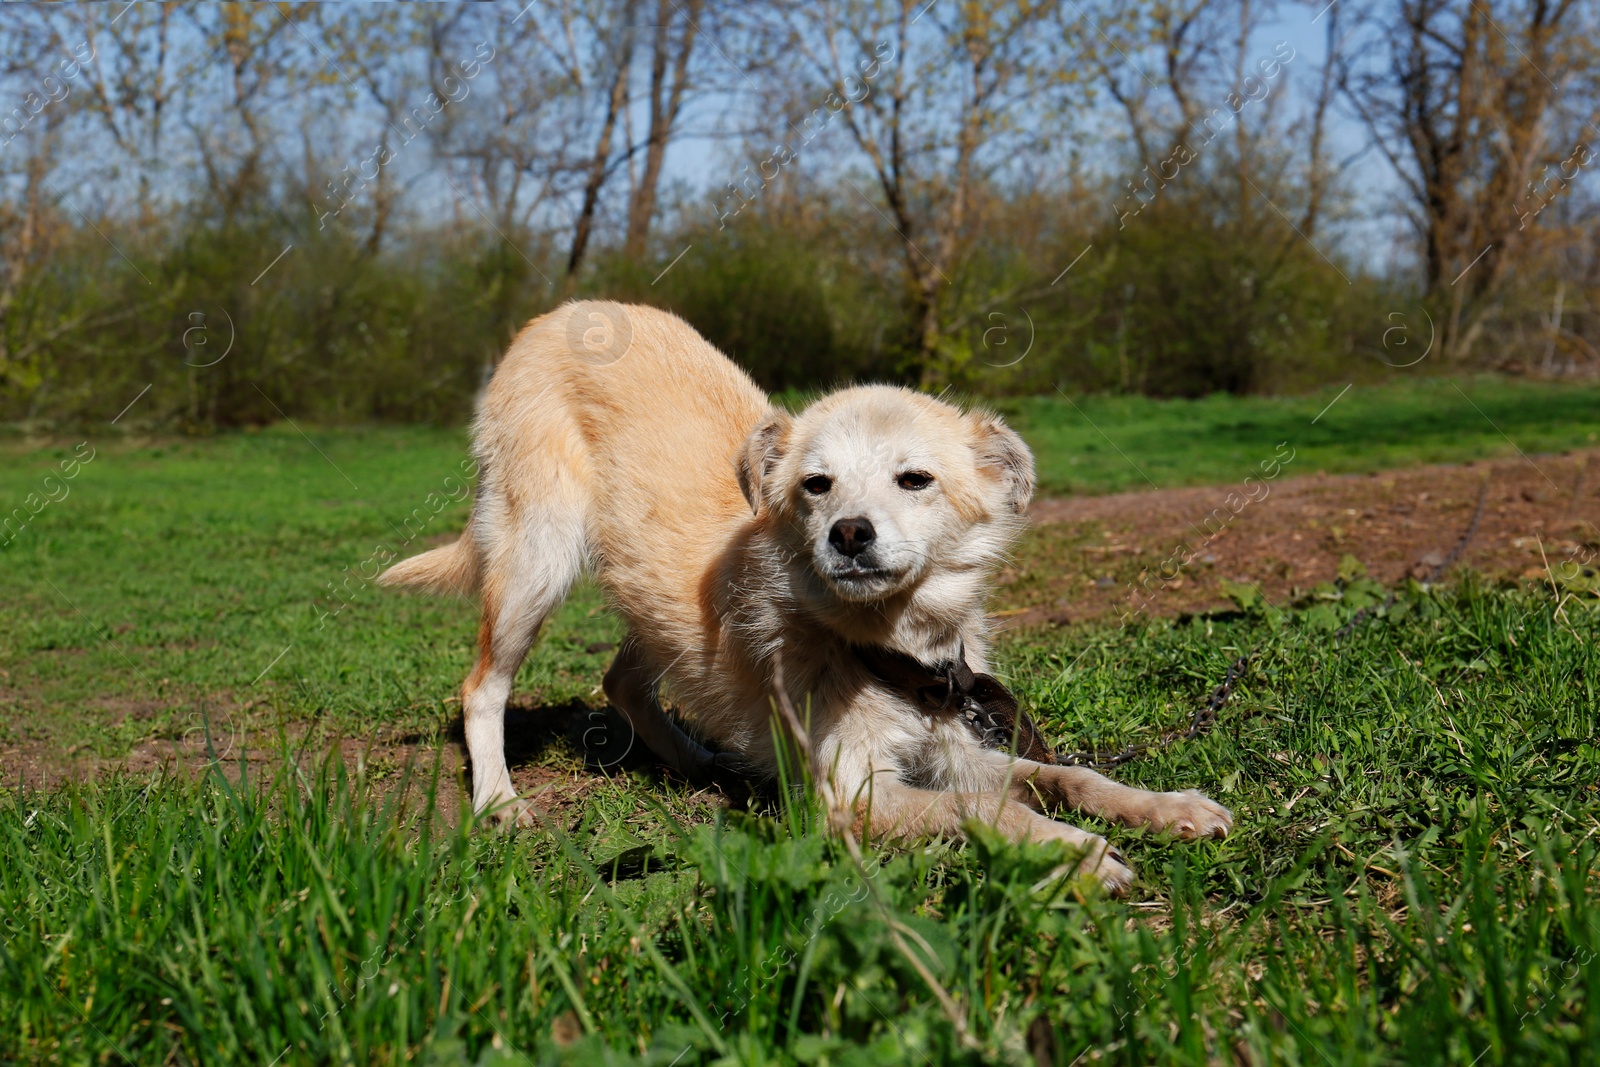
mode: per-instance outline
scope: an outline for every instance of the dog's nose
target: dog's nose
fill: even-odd
[[[857,556],[873,543],[876,536],[874,527],[866,517],[856,517],[839,520],[833,526],[829,535],[829,542],[842,555],[853,558]]]

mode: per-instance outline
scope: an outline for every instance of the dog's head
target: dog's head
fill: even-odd
[[[990,567],[1001,558],[1020,529],[1034,483],[1033,457],[1021,439],[995,416],[958,408],[899,387],[871,386],[848,389],[826,397],[795,416],[776,410],[753,429],[737,462],[740,486],[755,513],[769,512],[786,546],[817,580],[816,593],[847,604],[873,604],[912,589],[932,577],[980,589]]]

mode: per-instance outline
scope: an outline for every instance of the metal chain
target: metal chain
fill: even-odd
[[[1093,750],[1055,756],[1053,763],[1065,766],[1116,767],[1140,758],[1154,750],[1163,749],[1181,740],[1190,740],[1208,731],[1231,696],[1248,665],[1261,652],[1262,642],[1258,643],[1231,664],[1222,683],[1214,688],[1205,704],[1196,709],[1187,729],[1169,731],[1154,741],[1132,744],[1117,752],[1103,756]],[[1483,479],[1475,509],[1468,526],[1451,551],[1427,576],[1425,584],[1434,584],[1456,563],[1478,531],[1485,510],[1489,488],[1489,475]],[[1391,592],[1381,605],[1362,608],[1334,634],[1335,641],[1347,637],[1361,622],[1394,603],[1397,594]]]
[[[1054,763],[1065,766],[1115,767],[1132,761],[1145,755],[1152,750],[1167,747],[1180,740],[1190,740],[1204,733],[1215,723],[1217,715],[1230,698],[1235,687],[1259,647],[1235,660],[1230,666],[1222,683],[1215,687],[1206,703],[1195,710],[1187,729],[1170,731],[1153,742],[1133,744],[1114,754],[1103,756],[1094,751],[1071,753],[1055,756]]]

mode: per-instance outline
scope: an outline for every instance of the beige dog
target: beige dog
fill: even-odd
[[[696,748],[673,729],[656,700],[665,682],[697,732],[756,773],[776,773],[771,663],[781,649],[786,691],[809,716],[825,800],[877,838],[958,834],[965,819],[983,819],[1012,839],[1063,840],[1113,892],[1125,889],[1132,875],[1102,838],[1039,813],[1058,806],[1190,837],[1226,834],[1232,819],[1225,809],[1195,793],[1155,793],[1119,785],[1088,769],[1035,763],[986,745],[961,717],[887,681],[870,664],[883,661],[986,669],[986,600],[991,572],[1021,530],[1034,479],[1031,454],[1001,421],[900,388],[873,385],[836,392],[794,416],[774,407],[748,377],[675,316],[645,307],[592,302],[569,304],[533,322],[516,338],[481,400],[474,433],[480,485],[462,539],[400,563],[384,574],[383,583],[482,594],[477,663],[463,686],[464,715],[476,810],[531,821],[532,811],[514,793],[504,756],[503,719],[514,676],[543,623],[586,569],[594,574],[629,630],[603,685],[610,699],[658,754],[678,764]]]

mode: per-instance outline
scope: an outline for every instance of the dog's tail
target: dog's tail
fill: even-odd
[[[406,559],[390,567],[377,578],[377,584],[385,586],[407,586],[437,594],[456,593],[464,595],[472,593],[478,585],[478,567],[476,551],[469,534],[464,534],[459,540]]]

